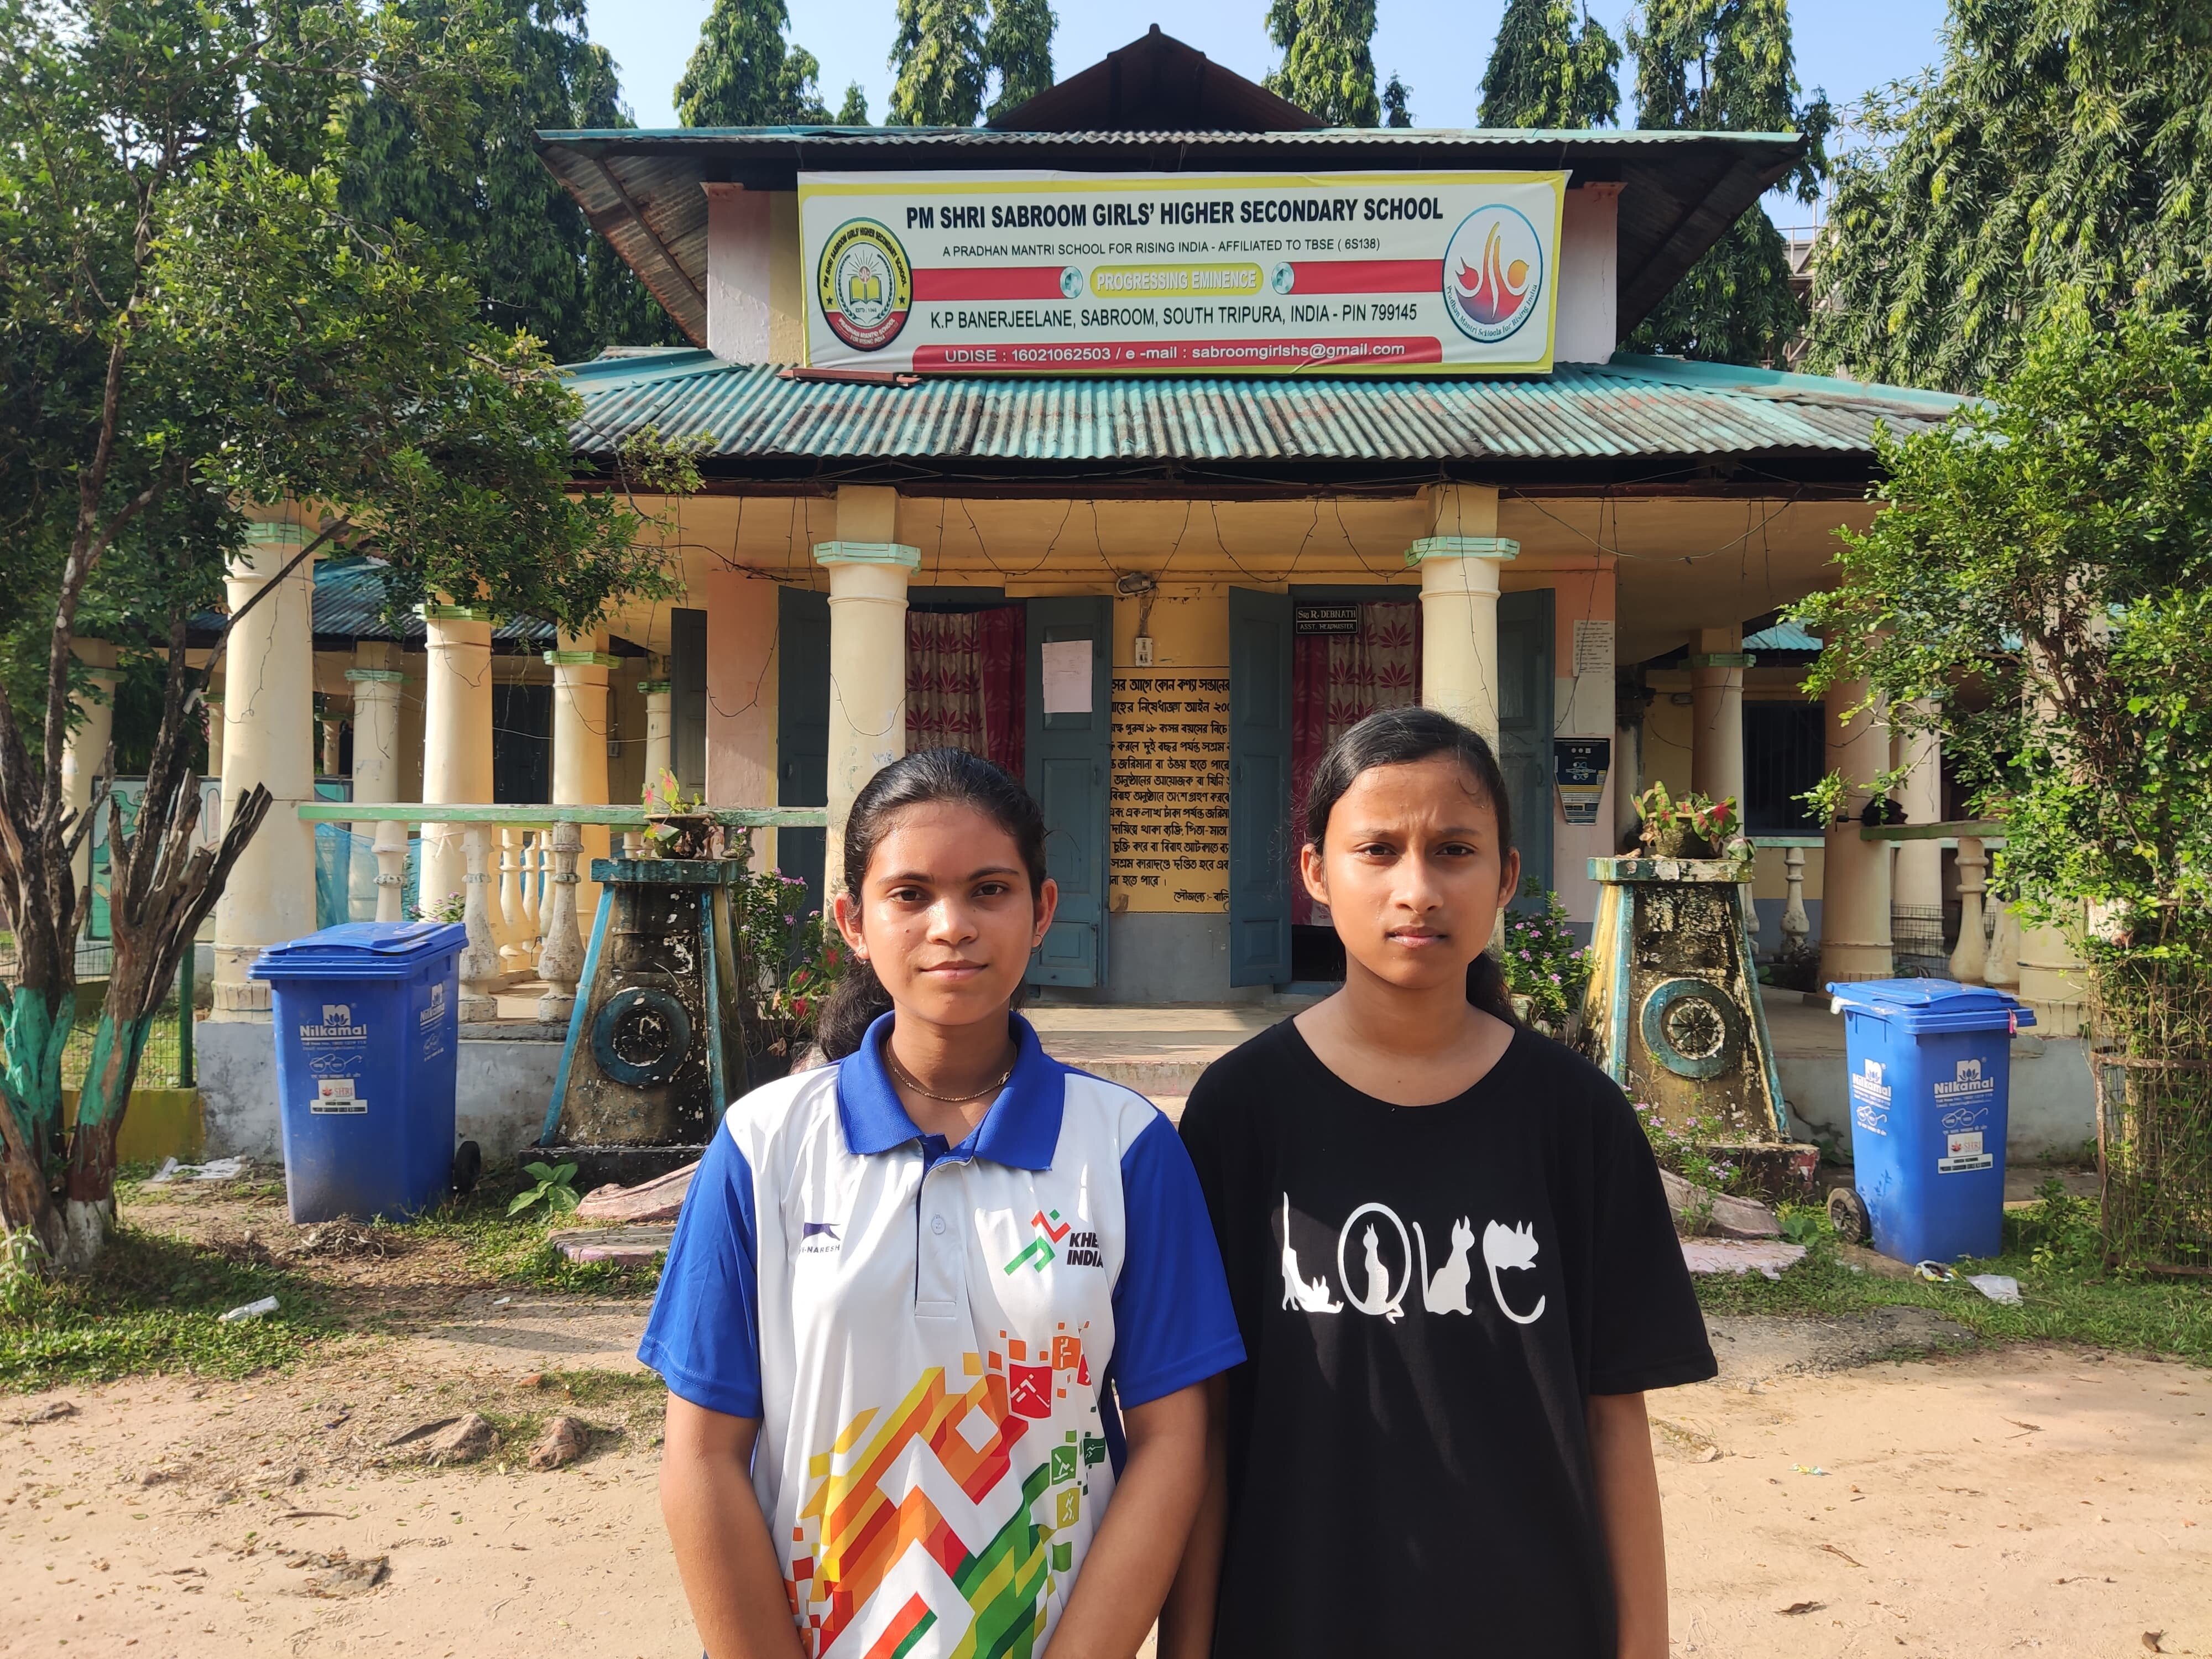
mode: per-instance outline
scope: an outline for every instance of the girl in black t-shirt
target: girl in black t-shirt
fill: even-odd
[[[1161,1625],[1161,1659],[1352,1659],[1367,1654],[1664,1659],[1668,1649],[1664,1543],[1643,1392],[1709,1377],[1716,1369],[1647,1142],[1619,1088],[1568,1049],[1517,1027],[1498,963],[1483,952],[1520,880],[1504,780],[1485,739],[1438,713],[1411,708],[1371,715],[1330,748],[1310,787],[1301,876],[1345,943],[1347,980],[1340,992],[1212,1065],[1193,1091],[1182,1124],[1218,1236],[1249,1362],[1214,1382],[1209,1493]]]

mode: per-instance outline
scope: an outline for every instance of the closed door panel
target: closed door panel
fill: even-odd
[[[1046,823],[1048,866],[1059,888],[1059,911],[1029,970],[1031,982],[1083,988],[1103,983],[1106,973],[1107,811],[1110,732],[1111,599],[1103,595],[1031,599],[1027,606],[1026,784],[1039,803]]]
[[[1233,587],[1231,592],[1230,730],[1231,782],[1230,890],[1231,983],[1234,986],[1287,982],[1291,977],[1291,866],[1296,840],[1291,823],[1291,602],[1288,595]]]

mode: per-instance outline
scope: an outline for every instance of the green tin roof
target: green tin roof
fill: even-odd
[[[810,376],[805,371],[721,362],[702,350],[669,348],[606,357],[562,371],[584,404],[571,436],[579,454],[603,458],[640,433],[705,441],[707,470],[725,474],[840,462],[1121,466],[1353,464],[1413,465],[1446,461],[1695,463],[1717,459],[1819,455],[1869,463],[1876,422],[1906,430],[1940,422],[1964,400],[1943,394],[1790,374],[1622,355],[1604,364],[1564,365],[1549,375],[1511,378],[1131,377],[1126,378],[925,378],[903,384]]]

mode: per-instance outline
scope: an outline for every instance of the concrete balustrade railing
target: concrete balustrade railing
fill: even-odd
[[[468,937],[458,965],[464,1022],[497,1018],[496,994],[516,975],[532,970],[550,988],[535,1005],[540,1022],[564,1022],[572,1012],[584,958],[576,901],[583,842],[579,825],[599,824],[622,829],[629,857],[654,814],[637,806],[309,802],[295,809],[302,823],[374,823],[378,921],[401,921],[409,825],[432,822],[461,830],[466,862],[463,921]],[[726,830],[826,827],[826,808],[708,809],[699,813]]]

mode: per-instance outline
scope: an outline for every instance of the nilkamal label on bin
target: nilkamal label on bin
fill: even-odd
[[[1862,1069],[1850,1076],[1850,1091],[1855,1103],[1854,1120],[1856,1127],[1871,1133],[1886,1136],[1893,1091],[1884,1079],[1885,1062],[1867,1059],[1863,1061]]]

